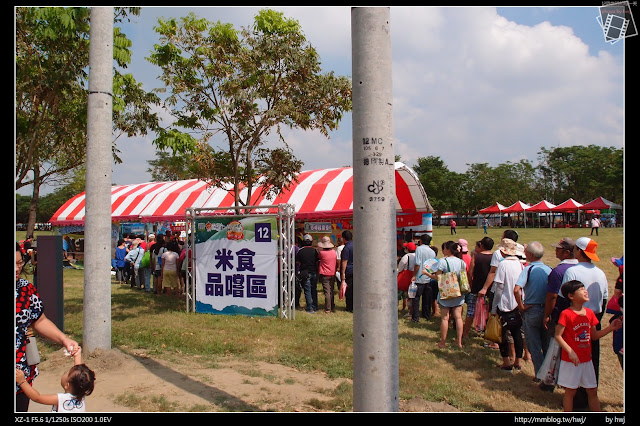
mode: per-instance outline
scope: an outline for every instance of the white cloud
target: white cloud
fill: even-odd
[[[421,157],[438,156],[453,170],[463,173],[469,163],[486,162],[493,166],[525,158],[535,162],[540,147],[546,147],[594,144],[623,147],[623,67],[620,59],[603,50],[592,56],[586,43],[577,37],[569,22],[564,25],[555,25],[545,22],[532,26],[518,24],[501,16],[491,7],[392,7],[390,11],[393,64],[393,93],[395,152],[411,166]],[[351,76],[351,7],[275,7],[287,16],[298,19],[307,38],[319,52],[324,71],[334,70],[340,75]],[[351,163],[351,114],[347,114],[329,141],[317,132],[287,130],[284,135],[294,152],[305,164],[302,169],[339,167]],[[249,25],[260,7],[209,7],[205,8],[142,8],[142,15],[183,16],[190,10],[211,21],[233,22],[236,27]],[[114,181],[121,183],[141,182],[150,179],[148,173],[136,178],[133,171],[147,169],[146,160],[152,158],[155,152],[148,139],[123,142],[138,153],[126,156],[124,165],[114,168]],[[160,83],[149,77],[157,74],[156,68],[145,61],[136,65],[134,75],[145,82],[145,88],[159,87]],[[150,23],[145,19],[145,47],[138,56],[146,57],[156,37],[147,33],[155,23],[155,17]],[[134,166],[132,158],[145,162]],[[594,31],[600,31],[594,18]],[[544,13],[540,8],[530,13]]]
[[[622,146],[622,116],[620,108],[622,97],[621,65],[606,53],[589,57],[588,48],[567,26],[553,26],[546,22],[531,27],[513,23],[498,15],[493,8],[445,8],[433,13],[438,19],[421,19],[432,10],[427,7],[422,14],[413,10],[403,9],[392,15],[394,105],[394,129],[402,158],[410,164],[422,156],[438,155],[455,171],[464,172],[467,163],[487,162],[492,165],[524,158],[534,161],[541,146],[572,145],[593,143]],[[422,47],[408,53],[416,44],[412,35],[416,21],[425,21],[424,28],[419,30]],[[427,34],[437,34],[432,40]]]
[[[393,123],[395,152],[409,165],[414,165],[419,157],[438,156],[454,171],[464,172],[470,163],[488,163],[493,166],[509,161],[516,162],[523,158],[536,162],[539,148],[590,144],[623,147],[623,83],[624,73],[622,59],[609,53],[598,36],[598,44],[578,38],[574,29],[585,25],[572,15],[577,9],[561,9],[567,21],[557,26],[545,21],[535,25],[521,25],[500,16],[494,7],[390,7],[393,66]],[[190,11],[210,21],[232,22],[236,28],[250,25],[259,7],[142,7],[140,15],[122,29],[133,41],[134,56],[128,71],[149,90],[160,87],[159,70],[145,59],[158,39],[153,27],[159,17],[185,16]],[[333,70],[339,75],[351,76],[351,8],[346,7],[273,7],[288,16],[298,20],[309,42],[318,50],[324,72]],[[304,162],[304,170],[352,165],[351,114],[346,114],[338,130],[333,132],[329,141],[318,132],[286,130],[285,137],[296,155]],[[113,181],[119,184],[142,183],[150,180],[147,161],[156,157],[151,136],[118,140],[124,163],[113,167]],[[543,8],[523,8],[516,11],[530,16],[553,13]],[[602,31],[593,17],[593,33]]]

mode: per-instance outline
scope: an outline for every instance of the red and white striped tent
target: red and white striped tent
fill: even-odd
[[[143,183],[139,184],[111,186],[112,221],[152,222],[185,220],[185,210],[190,207],[199,208],[232,207],[234,199],[233,193],[223,188],[211,187],[205,182],[196,179],[180,181]],[[300,218],[326,218],[349,217],[353,212],[353,169],[349,167],[303,171],[298,176],[298,183],[294,182],[288,188],[272,199],[260,197],[260,187],[253,187],[251,205],[256,206],[268,206],[288,203],[295,206],[296,216]],[[396,162],[395,166],[396,202],[396,213],[433,212],[423,187],[414,171],[403,163]],[[85,192],[72,198],[59,208],[49,221],[55,226],[84,224],[85,212]],[[242,188],[241,198],[245,198],[246,188]],[[268,213],[267,209],[260,209],[260,213]]]

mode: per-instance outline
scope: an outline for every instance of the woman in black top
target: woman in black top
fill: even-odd
[[[474,250],[469,268],[470,274],[471,291],[467,296],[467,312],[463,330],[463,337],[467,338],[469,334],[474,318],[478,292],[483,286],[490,270],[490,264],[492,256],[492,250],[494,243],[490,237],[485,237],[481,240],[476,242],[475,250]]]

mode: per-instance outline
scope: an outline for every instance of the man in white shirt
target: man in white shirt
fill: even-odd
[[[605,273],[599,268],[592,263],[592,261],[599,261],[596,251],[598,243],[587,237],[577,239],[574,251],[578,264],[570,268],[565,272],[562,283],[573,280],[577,280],[583,283],[589,294],[589,300],[583,305],[593,311],[596,315],[601,317],[608,298],[608,282]]]

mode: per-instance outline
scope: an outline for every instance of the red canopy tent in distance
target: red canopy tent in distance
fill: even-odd
[[[507,214],[516,213],[523,213],[523,221],[525,229],[526,227],[526,210],[530,208],[531,206],[521,201],[517,201],[517,202],[506,208],[507,209],[502,210],[502,213],[509,213]]]
[[[538,203],[534,205],[533,205],[527,210],[530,212],[549,212],[553,210],[556,206],[556,205],[549,202],[545,200],[543,200]]]
[[[497,225],[501,226],[502,211],[506,209],[506,207],[500,203],[496,202],[494,205],[487,207],[483,209],[479,210],[479,214],[492,215],[498,214],[498,222],[496,223],[492,223],[491,225]],[[494,216],[494,220],[495,222],[495,218]]]
[[[112,222],[130,221],[139,222],[184,221],[186,207],[200,208],[229,207],[228,213],[233,213],[234,196],[230,184],[222,188],[209,186],[206,182],[197,179],[168,182],[154,182],[130,185],[117,185],[111,187]],[[250,206],[268,206],[288,203],[295,205],[296,220],[336,220],[351,219],[353,214],[353,169],[349,167],[303,171],[297,176],[298,182],[294,182],[274,198],[263,197],[259,186],[253,188]],[[400,227],[422,219],[422,214],[433,211],[426,193],[414,171],[403,163],[395,162],[396,211]],[[84,225],[85,213],[85,192],[68,200],[52,217],[50,221],[53,226],[76,225]],[[275,213],[275,209],[257,208],[256,213]],[[242,187],[241,198],[245,198],[247,189]]]
[[[572,198],[569,198],[569,199],[562,203],[556,206],[553,210],[553,211],[558,212],[577,212],[582,206],[582,204],[576,201]]]
[[[517,213],[524,212],[531,207],[531,206],[521,201],[517,201],[517,202],[503,210],[503,213]]]
[[[500,213],[507,208],[501,204],[496,202],[495,204],[486,208],[479,210],[480,215],[481,214],[489,214]]]
[[[597,197],[597,198],[581,206],[580,209],[587,210],[599,210],[616,209],[620,209],[623,207],[618,204],[605,199],[602,197]]]
[[[571,198],[560,204],[556,205],[545,200],[539,202],[530,206],[522,201],[518,201],[509,207],[505,207],[498,202],[493,205],[483,209],[479,210],[479,214],[491,214],[500,213],[500,214],[521,212],[540,213],[541,217],[544,212],[550,227],[553,225],[553,220],[549,220],[549,217],[553,217],[557,214],[574,213],[578,215],[577,220],[573,221],[569,218],[563,218],[561,223],[556,226],[569,226],[570,223],[577,225],[580,221],[580,212],[595,214],[600,214],[600,210],[610,209],[620,209],[623,207],[600,196],[586,204],[582,204]],[[539,225],[543,221],[540,217]]]
[[[551,228],[554,222],[548,218],[553,214],[553,209],[557,206],[551,203],[546,200],[543,200],[531,206],[527,211],[531,213],[539,213],[539,219],[538,223],[539,227],[542,226],[542,213],[544,213],[546,221],[545,227],[547,223]]]

